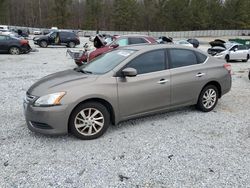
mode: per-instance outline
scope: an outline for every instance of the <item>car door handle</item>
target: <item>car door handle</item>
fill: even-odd
[[[170,80],[162,79],[156,83],[160,84],[164,84],[168,82]]]
[[[198,77],[206,76],[205,75],[205,73],[199,73],[195,76]]]

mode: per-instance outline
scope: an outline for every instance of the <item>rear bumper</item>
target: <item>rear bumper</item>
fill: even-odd
[[[21,46],[20,51],[21,49],[21,53],[29,53],[32,49],[29,44],[27,45],[25,45]]]
[[[225,95],[227,93],[231,90],[232,84],[232,79],[231,75],[227,75],[229,76],[226,76],[222,82],[225,84],[220,84],[224,87],[221,88],[221,96]]]

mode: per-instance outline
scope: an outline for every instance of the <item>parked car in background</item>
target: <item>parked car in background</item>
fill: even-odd
[[[67,47],[74,48],[75,46],[80,44],[80,41],[78,35],[73,32],[63,31],[57,30],[59,31],[54,31],[48,34],[43,36],[35,37],[33,38],[34,44],[38,45],[41,47],[45,48],[49,45],[63,45]]]
[[[194,48],[198,48],[200,44],[200,42],[196,39],[189,39],[186,41],[192,44]]]
[[[108,128],[111,123],[116,124],[122,121],[142,116],[163,112],[167,110],[183,106],[195,105],[200,110],[204,112],[212,111],[215,107],[219,98],[231,90],[231,66],[204,53],[198,50],[181,46],[167,45],[135,45],[116,49],[110,52],[104,54],[87,64],[75,69],[56,73],[45,77],[34,84],[28,89],[24,103],[24,111],[25,117],[28,127],[31,131],[47,134],[65,134],[69,131],[77,137],[81,139],[94,139],[100,137]]]
[[[0,25],[0,29],[3,30],[9,30],[9,26],[5,25]]]
[[[35,35],[42,35],[43,34],[41,30],[34,30],[33,33]]]
[[[18,55],[24,53],[29,53],[31,50],[31,46],[30,48],[29,41],[27,40],[21,39],[14,37],[0,34],[0,53],[9,53],[13,55]]]
[[[249,48],[248,50],[247,46],[235,43],[224,43],[225,49],[222,51],[215,54],[214,57],[222,59],[224,59],[228,62],[232,60],[242,60],[240,61],[246,62],[248,61],[250,56],[249,53]]]
[[[161,44],[173,43],[173,38],[164,36],[162,36],[160,37],[156,40],[159,44]]]
[[[94,40],[94,47],[97,49],[93,51],[85,51],[85,52],[79,59],[75,59],[75,63],[80,66],[81,65],[84,63],[88,62],[95,58],[104,53],[112,50],[118,47],[119,46],[121,47],[129,45],[142,44],[148,44],[157,43],[157,41],[152,37],[141,35],[132,35],[116,36],[114,37],[114,41],[113,41],[109,43],[105,42],[105,40],[101,38],[101,37],[97,35]]]
[[[193,47],[193,45],[187,41],[185,40],[177,40],[179,41],[175,41],[174,43],[180,45],[186,46],[189,47]]]
[[[28,39],[29,35],[29,30],[25,29],[17,28],[19,29],[12,29],[12,32],[16,33],[19,38],[22,37],[26,39]]]

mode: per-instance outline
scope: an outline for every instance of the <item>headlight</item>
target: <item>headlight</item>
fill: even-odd
[[[219,52],[221,53],[217,53],[216,56],[221,56],[226,54],[223,52]]]
[[[50,94],[40,97],[35,101],[34,106],[49,106],[60,105],[60,102],[63,97],[66,93],[67,92],[60,92],[56,93]]]

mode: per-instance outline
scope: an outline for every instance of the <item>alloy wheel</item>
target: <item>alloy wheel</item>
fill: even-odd
[[[13,55],[19,55],[20,54],[20,50],[16,47],[12,47],[10,50],[10,53]]]
[[[207,90],[206,91],[203,96],[202,99],[203,106],[207,109],[208,109],[212,108],[215,104],[217,99],[217,94],[215,90],[211,88]]]
[[[81,134],[85,136],[91,136],[96,134],[101,131],[104,125],[104,115],[98,110],[94,108],[85,108],[78,113],[75,118],[74,123],[76,130]]]

